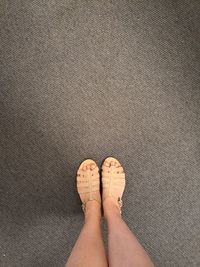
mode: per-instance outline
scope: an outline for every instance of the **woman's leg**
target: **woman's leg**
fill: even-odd
[[[104,202],[104,215],[106,220],[108,231],[108,247],[109,267],[152,267],[154,266],[149,257],[143,248],[128,227],[121,217],[118,205],[112,198],[107,198]]]
[[[89,201],[87,204],[85,216],[85,223],[82,229],[78,239],[67,262],[66,267],[107,267],[107,261],[103,242],[102,237],[100,224],[101,216],[100,205],[95,201]]]
[[[107,267],[107,261],[102,237],[100,224],[101,218],[101,198],[99,190],[99,170],[95,162],[89,159],[83,162],[80,166],[77,173],[77,189],[81,200],[84,206],[85,214],[85,223],[82,229],[78,239],[66,264],[66,267]]]
[[[108,231],[108,247],[109,267],[152,267],[154,266],[147,254],[143,248],[139,243],[136,238],[129,229],[121,217],[120,210],[121,202],[121,198],[123,194],[125,186],[125,175],[124,170],[120,163],[117,159],[109,157],[104,162],[102,166],[102,173],[103,195],[103,200],[104,216],[106,220]]]

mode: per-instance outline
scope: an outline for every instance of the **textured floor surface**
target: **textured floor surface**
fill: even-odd
[[[157,267],[200,267],[200,75],[200,2],[196,0],[156,0],[152,1],[144,0],[90,0],[43,0],[1,0],[0,6],[0,177],[0,267],[59,267],[64,265],[81,228],[83,220],[79,199],[75,187],[75,175],[77,167],[84,158],[93,158],[100,164],[105,157],[111,155],[117,157],[122,163],[127,173],[127,185],[124,197],[124,218],[151,256]]]

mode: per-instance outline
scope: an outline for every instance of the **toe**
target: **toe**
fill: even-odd
[[[103,165],[109,167],[110,166],[110,162],[109,161],[105,161]]]
[[[110,165],[113,166],[115,166],[115,162],[113,161],[111,161]]]
[[[86,171],[86,169],[87,169],[85,165],[82,167],[83,172],[84,171]]]
[[[90,172],[94,175],[98,174],[99,172],[99,170],[97,166],[91,171],[93,172]]]
[[[93,170],[95,169],[95,164],[93,162],[90,166],[90,169]]]
[[[88,171],[90,169],[90,165],[87,165],[86,168]]]
[[[116,162],[116,166],[119,167],[121,167],[121,164],[118,162]]]

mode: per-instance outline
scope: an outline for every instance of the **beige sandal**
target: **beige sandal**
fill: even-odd
[[[93,160],[89,159],[87,159],[81,163],[77,172],[77,190],[79,194],[80,198],[82,202],[82,207],[84,214],[86,210],[86,205],[88,201],[97,201],[101,206],[101,200],[99,188],[100,187],[99,170],[99,169],[97,165]],[[90,166],[89,168],[87,167]]]
[[[106,198],[110,197],[114,198],[118,203],[121,214],[122,201],[122,197],[125,187],[125,182],[126,184],[124,170],[119,161],[113,157],[109,157],[104,160],[102,167],[102,176],[103,196],[103,202]]]

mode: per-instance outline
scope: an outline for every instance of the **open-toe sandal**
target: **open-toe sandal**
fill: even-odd
[[[97,165],[93,160],[89,159],[87,159],[82,162],[77,172],[77,190],[79,194],[80,198],[82,202],[82,208],[85,214],[86,209],[86,205],[88,201],[95,201],[99,203],[101,206],[101,199],[99,189],[100,191],[99,169]]]
[[[103,202],[108,198],[112,197],[111,198],[115,199],[118,204],[121,214],[122,201],[122,197],[125,187],[125,182],[126,184],[124,170],[119,161],[113,157],[109,157],[104,160],[104,161],[102,165],[102,177],[103,197]]]

